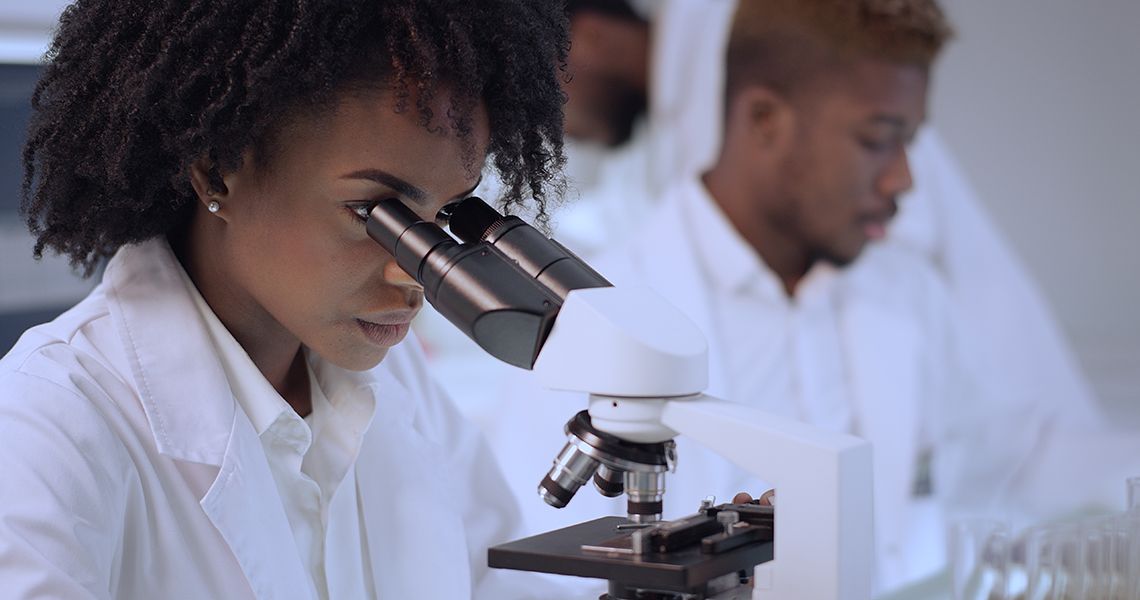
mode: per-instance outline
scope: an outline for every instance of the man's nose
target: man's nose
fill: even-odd
[[[879,192],[885,197],[895,197],[910,189],[913,185],[913,181],[908,158],[908,153],[905,148],[901,148],[881,175],[879,182]]]

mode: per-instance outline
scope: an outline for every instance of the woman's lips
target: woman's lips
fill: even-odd
[[[390,347],[395,345],[401,341],[407,334],[410,326],[409,322],[388,323],[382,324],[356,319],[357,324],[366,337],[375,345],[383,347]]]

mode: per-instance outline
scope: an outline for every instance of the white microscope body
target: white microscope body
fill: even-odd
[[[865,600],[871,597],[873,566],[872,478],[871,445],[853,436],[823,431],[805,424],[702,394],[707,384],[708,358],[705,337],[684,315],[647,288],[621,286],[572,290],[569,294],[533,368],[544,388],[590,393],[589,413],[595,428],[634,443],[658,443],[683,435],[715,451],[738,466],[776,486],[779,501],[775,516],[774,560],[756,568],[754,600]]]

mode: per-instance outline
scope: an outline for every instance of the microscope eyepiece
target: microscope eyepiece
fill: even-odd
[[[471,196],[451,205],[450,213],[447,217],[449,226],[453,234],[465,243],[475,243],[482,240],[494,226],[506,218],[483,200],[475,196]]]
[[[485,242],[492,245],[538,281],[564,300],[572,289],[610,287],[610,283],[569,250],[516,216],[501,214],[478,197],[471,196],[455,204],[450,214],[449,227],[458,238],[467,243]]]
[[[425,298],[442,315],[490,354],[510,364],[531,369],[561,307],[561,299],[487,242],[460,244],[435,223],[422,220],[398,199],[388,199],[377,203],[370,212],[366,225],[367,233],[396,259],[398,265],[424,287]]]

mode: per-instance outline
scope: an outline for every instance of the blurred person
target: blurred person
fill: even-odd
[[[609,243],[622,237],[655,203],[654,195],[648,193],[651,134],[647,121],[649,81],[653,44],[651,19],[661,3],[646,6],[625,0],[569,0],[566,7],[570,25],[571,42],[563,88],[567,98],[565,127],[569,202],[559,208],[552,221],[559,241],[585,257],[596,255]]]
[[[1103,424],[1095,394],[1040,289],[990,216],[937,131],[930,125],[923,125],[907,152],[915,186],[902,196],[897,217],[889,224],[885,242],[918,253],[934,268],[947,287],[953,303],[963,320],[984,333],[985,364],[994,365],[987,377],[1010,388],[1067,403],[1070,416],[1093,428]],[[654,198],[664,192],[678,175],[701,173],[712,165],[720,151],[724,101],[724,51],[735,0],[667,0],[655,16],[649,114],[653,139],[647,181]]]
[[[486,598],[549,597],[548,589],[502,588],[512,577],[486,569],[486,546],[511,536],[516,511],[487,445],[438,388],[407,330],[424,292],[364,230],[368,212],[381,199],[397,197],[427,219],[471,191],[488,161],[505,181],[504,202],[516,204],[533,194],[540,215],[562,161],[562,99],[556,67],[565,60],[566,23],[558,3],[505,0],[471,2],[174,2],[85,0],[65,9],[32,101],[34,111],[24,157],[24,212],[40,251],[62,252],[87,273],[109,258],[101,283],[88,297],[54,321],[28,330],[0,363],[0,598]]]
[[[936,571],[944,564],[944,524],[949,517],[970,512],[1021,511],[1035,518],[1055,516],[1084,502],[1115,498],[1136,439],[1114,438],[1095,455],[1113,463],[1105,471],[1084,479],[1072,458],[1063,458],[1093,439],[1083,435],[1099,426],[1095,405],[1079,386],[1049,390],[1016,384],[1021,375],[992,366],[980,331],[963,323],[946,281],[924,253],[886,239],[901,196],[914,184],[907,149],[925,118],[930,69],[951,29],[933,1],[743,1],[735,13],[727,50],[722,150],[714,165],[702,177],[676,182],[627,245],[600,258],[596,266],[615,283],[647,283],[693,318],[710,340],[710,393],[832,430],[854,433],[871,441],[874,448],[876,553],[879,590],[890,590]],[[534,531],[626,510],[624,505],[582,490],[561,514],[532,500],[535,486],[564,441],[560,427],[586,403],[577,395],[538,392],[525,380],[509,393],[491,436]],[[764,484],[683,438],[678,440],[678,473],[666,479],[666,517],[690,513],[707,493],[723,498]],[[1072,491],[1078,481],[1104,489]]]

